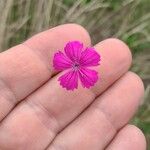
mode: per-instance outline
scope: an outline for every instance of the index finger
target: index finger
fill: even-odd
[[[23,99],[43,84],[53,75],[54,71],[52,67],[52,61],[53,53],[57,50],[62,49],[67,42],[73,40],[77,40],[82,41],[84,45],[89,46],[90,44],[90,38],[86,30],[82,27],[78,25],[72,24],[68,24],[66,25],[62,25],[36,35],[22,44],[14,47],[0,54],[0,111],[0,122],[7,114],[19,101]]]

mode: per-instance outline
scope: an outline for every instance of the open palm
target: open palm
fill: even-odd
[[[128,71],[132,60],[130,51],[124,43],[116,39],[107,39],[95,45],[95,49],[100,52],[102,60],[101,65],[97,69],[100,75],[101,80],[97,82],[95,86],[89,89],[82,88],[80,85],[77,90],[71,91],[67,91],[59,85],[58,78],[61,74],[54,70],[52,62],[54,54],[57,50],[62,50],[65,44],[69,41],[77,40],[83,42],[85,46],[90,46],[90,38],[87,32],[81,26],[73,24],[67,24],[49,30],[36,35],[23,43],[8,50],[0,54],[0,140],[0,150],[105,150],[145,150],[145,139],[141,131],[137,127],[127,124],[136,111],[143,95],[143,85],[139,77],[135,74]]]

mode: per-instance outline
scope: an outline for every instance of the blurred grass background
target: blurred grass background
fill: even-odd
[[[34,34],[57,25],[70,22],[81,24],[83,26],[88,30],[92,38],[93,44],[109,37],[116,37],[126,42],[129,46],[132,51],[133,57],[133,64],[131,70],[139,74],[144,81],[146,92],[145,90],[144,102],[141,106],[141,108],[132,121],[136,125],[142,129],[146,136],[148,144],[150,148],[150,0],[0,0],[0,52],[23,41]]]

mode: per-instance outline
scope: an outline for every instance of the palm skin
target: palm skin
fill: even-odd
[[[96,68],[100,75],[100,79],[95,86],[90,89],[79,88],[73,92],[67,91],[60,86],[57,80],[60,74],[53,69],[52,65],[52,61],[55,51],[63,49],[64,45],[69,41],[76,40],[83,42],[87,46],[91,46],[90,38],[87,32],[81,26],[73,24],[69,24],[65,25],[62,25],[41,33],[35,36],[21,44],[10,49],[0,54],[0,122],[0,150],[105,150],[146,150],[146,144],[144,136],[138,128],[132,125],[128,125],[128,123],[136,111],[141,101],[144,89],[141,79],[135,74],[128,71],[132,60],[130,51],[124,43],[116,39],[107,39],[95,45],[96,50],[101,54],[102,60],[101,65],[97,68]]]

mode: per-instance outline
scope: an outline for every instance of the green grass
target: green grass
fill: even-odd
[[[146,91],[145,94],[144,102],[142,105],[140,110],[134,118],[132,122],[141,128],[145,134],[148,142],[150,146],[150,51],[150,0],[75,0],[77,1],[71,0],[0,0],[0,52],[23,41],[28,38],[34,34],[60,24],[67,23],[71,22],[80,24],[86,28],[89,32],[92,38],[93,45],[97,42],[110,37],[116,37],[126,42],[129,46],[132,51],[133,57],[133,64],[131,70],[135,72],[140,75],[144,82]]]

